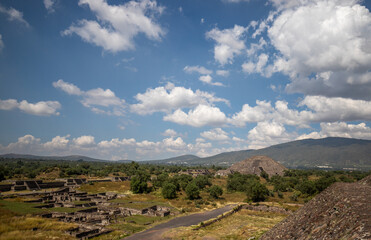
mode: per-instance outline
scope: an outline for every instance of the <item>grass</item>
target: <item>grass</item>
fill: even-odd
[[[83,184],[78,190],[82,191],[87,192],[90,194],[94,194],[104,192],[114,192],[124,194],[129,194],[130,192],[130,181],[125,181],[123,182],[98,182],[91,184]]]
[[[20,216],[9,210],[8,209],[0,208],[0,240],[11,239],[23,239],[27,240],[50,239],[61,239],[63,240],[76,239],[71,236],[65,233],[67,230],[77,226],[76,224],[67,223],[59,222],[55,220],[51,219],[44,219],[40,217],[30,216],[31,215],[24,216]]]
[[[197,230],[192,230],[192,227],[183,227],[170,230],[163,235],[163,238],[174,239],[190,239],[194,240],[199,239],[240,239],[259,238],[263,233],[271,228],[276,224],[284,219],[286,215],[268,212],[260,212],[243,209],[238,212],[211,225]]]

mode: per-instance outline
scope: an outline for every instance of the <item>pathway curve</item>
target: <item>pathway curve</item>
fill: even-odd
[[[201,222],[214,218],[224,213],[233,209],[237,204],[227,205],[227,206],[210,211],[206,212],[193,214],[186,216],[178,217],[171,220],[165,223],[160,224],[154,227],[139,233],[137,233],[126,238],[123,240],[160,240],[163,233],[168,230],[174,228],[185,226],[185,227],[198,224]]]

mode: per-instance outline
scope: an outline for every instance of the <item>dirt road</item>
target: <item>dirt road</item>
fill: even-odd
[[[175,218],[165,223],[156,226],[152,228],[147,230],[130,236],[123,239],[126,240],[160,240],[163,233],[170,229],[179,227],[184,226],[188,226],[195,225],[199,223],[216,217],[221,214],[233,209],[237,205],[227,205],[227,206],[207,212],[194,214],[186,216],[180,217]]]

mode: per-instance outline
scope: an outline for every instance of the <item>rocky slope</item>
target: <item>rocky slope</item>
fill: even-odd
[[[279,175],[283,175],[286,169],[284,166],[270,158],[266,156],[254,156],[250,158],[249,158],[237,163],[233,164],[229,169],[235,172],[239,172],[243,174],[254,174],[259,176],[262,171],[264,170],[270,176]]]
[[[279,239],[295,239],[299,240],[320,239],[371,239],[371,175],[366,178],[356,183],[335,183],[311,200],[303,207],[273,228],[262,236],[260,240]]]

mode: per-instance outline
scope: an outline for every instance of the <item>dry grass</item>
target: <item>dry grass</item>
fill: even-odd
[[[81,186],[78,190],[90,193],[92,194],[96,193],[107,192],[114,192],[122,194],[130,194],[130,181],[125,181],[123,182],[97,182],[91,185],[89,184],[85,184]]]
[[[203,239],[248,239],[253,237],[258,238],[266,231],[273,227],[276,224],[284,219],[286,215],[268,212],[260,212],[243,209],[242,210],[207,227],[196,230],[192,230],[192,227],[183,227],[174,229],[164,234],[163,237],[171,239],[190,239],[194,240]]]
[[[0,208],[0,240],[21,239],[31,240],[46,239],[61,239],[65,240],[70,239],[76,239],[66,233],[66,230],[78,226],[75,224],[65,223],[50,219],[46,219],[29,215],[25,216],[18,216],[6,209]]]

